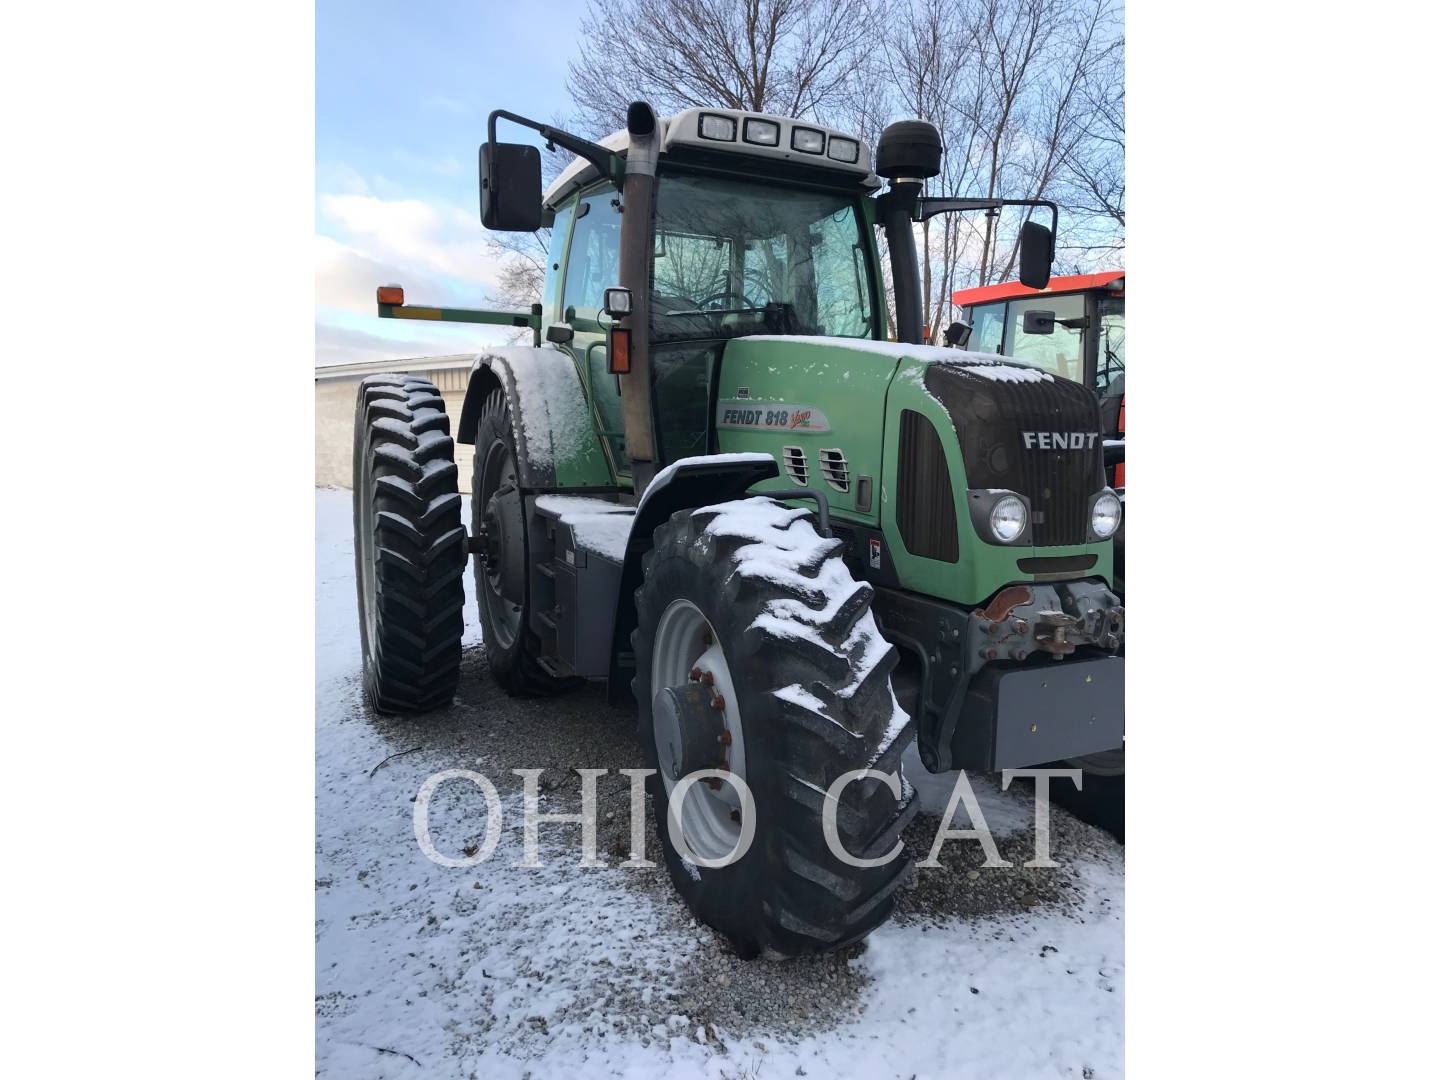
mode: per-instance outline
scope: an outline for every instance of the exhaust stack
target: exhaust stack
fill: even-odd
[[[649,267],[653,245],[655,182],[660,138],[656,113],[647,102],[632,102],[627,111],[628,148],[624,171],[619,268],[620,286],[630,291],[633,306],[627,321],[631,332],[630,371],[620,376],[625,441],[637,497],[641,496],[655,474],[654,438],[652,420],[650,364]]]

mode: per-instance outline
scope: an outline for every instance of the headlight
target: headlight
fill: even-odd
[[[780,135],[780,124],[771,121],[752,118],[747,118],[744,122],[744,140],[754,144],[770,146],[778,146]]]
[[[736,122],[734,118],[713,114],[701,114],[699,121],[698,132],[702,138],[718,141],[734,141],[736,134]]]
[[[831,137],[829,144],[829,157],[836,160],[853,164],[858,162],[859,154],[859,145],[857,141],[838,137]]]
[[[821,131],[796,126],[792,130],[792,148],[801,152],[820,155],[824,153],[825,145],[825,134]]]
[[[1023,533],[1026,526],[1026,509],[1024,503],[1015,495],[1008,495],[997,500],[991,510],[989,517],[990,528],[996,539],[1002,543],[1010,543]]]
[[[1112,491],[1107,490],[1095,502],[1092,509],[1091,529],[1099,539],[1104,540],[1112,537],[1121,523],[1122,505],[1117,495]]]

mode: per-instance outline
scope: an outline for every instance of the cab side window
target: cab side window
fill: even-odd
[[[573,319],[596,321],[603,303],[604,289],[618,285],[618,261],[621,217],[613,203],[615,192],[607,189],[588,196],[581,200],[575,210],[576,217],[566,271],[563,300],[567,322]]]
[[[563,257],[575,204],[571,202],[556,211],[548,246],[542,307],[542,326],[548,326],[562,321],[560,303]]]

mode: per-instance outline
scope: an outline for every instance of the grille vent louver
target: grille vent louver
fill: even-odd
[[[800,486],[808,486],[808,467],[803,448],[796,446],[784,446],[783,455],[786,472],[791,479]]]
[[[904,547],[914,555],[951,563],[959,560],[958,528],[949,470],[938,433],[929,419],[917,412],[905,408],[901,414],[899,445],[898,496],[896,516]]]
[[[819,449],[821,471],[828,484],[834,489],[843,493],[850,491],[850,475],[847,461],[842,450],[838,448],[826,449]]]

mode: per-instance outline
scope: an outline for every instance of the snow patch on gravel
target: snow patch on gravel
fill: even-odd
[[[614,850],[601,846],[608,870],[580,870],[576,825],[541,826],[542,870],[515,868],[523,847],[517,782],[507,770],[531,764],[538,745],[554,755],[532,763],[618,764],[589,758],[633,734],[633,722],[585,691],[541,703],[512,701],[491,686],[476,649],[469,649],[458,704],[429,717],[404,722],[376,717],[360,701],[349,492],[316,492],[316,1076],[341,1080],[587,1076],[638,1078],[813,1077],[1030,1076],[1114,1078],[1123,1074],[1123,871],[1118,847],[1060,811],[1055,853],[1073,884],[1073,905],[982,917],[907,914],[842,954],[785,962],[739,961],[677,901],[663,870],[621,870]],[[427,776],[447,768],[471,768],[495,779],[506,811],[500,845],[492,860],[469,869],[446,869],[426,860],[415,842],[412,799]],[[438,849],[453,856],[485,834],[484,798],[474,784],[454,779],[438,788],[429,824]],[[1028,796],[970,777],[990,828],[1023,841],[1030,821]],[[614,772],[599,779],[603,827],[628,840],[628,788]],[[944,808],[952,778],[925,774],[911,748],[904,761],[924,807]],[[917,886],[901,889],[911,913],[931,881],[966,890],[965,872],[917,869]],[[1046,881],[1061,873],[1019,867],[982,873],[977,883]],[[598,730],[594,745],[576,750],[544,734],[568,714],[571,732]],[[573,812],[579,780],[571,776],[567,787],[542,794],[542,812]],[[628,768],[639,745],[621,748]],[[945,852],[979,846],[951,840]]]

